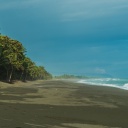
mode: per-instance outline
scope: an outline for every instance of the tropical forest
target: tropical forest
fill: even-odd
[[[51,79],[52,77],[52,75],[48,72],[47,72],[43,66],[37,66],[35,62],[33,62],[30,58],[26,56],[26,50],[22,44],[22,43],[14,39],[11,39],[10,37],[2,35],[0,35],[0,81],[5,81],[10,83],[17,80],[24,81],[30,80],[45,79]]]

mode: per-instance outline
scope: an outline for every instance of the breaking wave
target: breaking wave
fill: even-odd
[[[128,79],[124,79],[114,78],[90,78],[86,79],[79,80],[76,82],[80,83],[92,85],[105,86],[114,87],[122,89],[128,90]]]

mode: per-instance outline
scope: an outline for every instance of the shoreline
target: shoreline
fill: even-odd
[[[128,91],[128,87],[120,86],[114,85],[100,84],[97,83],[96,85],[96,83],[94,84],[82,82],[81,81],[80,83],[81,79],[61,79],[60,81],[64,81],[67,82],[65,81],[70,82],[80,84],[84,86],[84,85],[87,86],[91,86],[104,87],[112,88],[119,89],[123,90]],[[59,81],[59,79],[57,80]]]
[[[18,82],[13,85],[9,85],[5,88],[0,88],[0,114],[1,112],[0,119],[0,127],[7,127],[12,128],[16,127],[23,128],[39,127],[50,128],[71,128],[69,127],[79,128],[127,128],[127,124],[128,120],[127,118],[128,112],[128,91],[124,90],[102,86],[97,86],[75,83],[67,81],[59,80],[50,80],[46,81],[39,81],[29,82],[24,84]],[[0,85],[2,87],[1,82]]]
[[[42,84],[48,81],[54,81],[52,82],[57,81],[59,82],[60,81],[72,83],[81,85],[86,86],[94,86],[92,87],[96,86],[99,87],[103,87],[107,88],[105,87],[119,89],[123,90],[128,91],[128,89],[127,88],[123,88],[118,86],[113,85],[111,86],[112,85],[108,86],[110,85],[100,84],[102,85],[98,84],[94,84],[88,83],[79,82],[77,81],[81,79],[52,79],[50,80],[42,80],[28,81],[24,82],[20,81],[16,81],[16,82],[12,84],[0,81],[0,88],[16,87],[21,87],[19,86],[24,87],[29,86],[37,84],[38,86],[38,84]]]

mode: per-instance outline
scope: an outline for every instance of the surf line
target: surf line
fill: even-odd
[[[43,125],[39,125],[30,123],[24,123],[24,124],[32,126],[41,127],[45,128],[44,127]]]

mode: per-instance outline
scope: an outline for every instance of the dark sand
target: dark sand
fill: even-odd
[[[128,128],[128,91],[109,87],[92,86],[74,83],[63,81],[46,81],[42,82],[36,82],[31,85],[30,83],[23,86],[17,84],[13,85],[8,85],[4,84],[0,83],[1,84],[0,93],[0,128]]]

